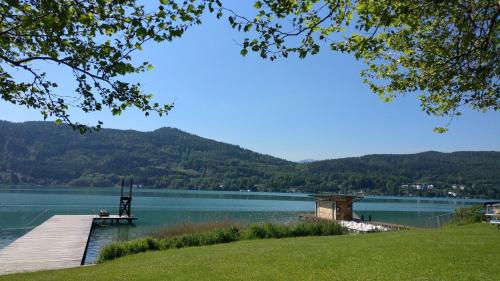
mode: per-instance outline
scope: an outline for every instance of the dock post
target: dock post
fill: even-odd
[[[122,178],[122,184],[120,200],[119,211],[119,217],[121,217],[125,215],[129,218],[131,217],[131,208],[132,194],[133,180],[131,179],[130,181],[129,192],[128,196],[124,196],[123,193],[124,181]],[[127,222],[132,223],[132,219],[128,219],[127,218]],[[117,222],[119,222],[118,219]]]

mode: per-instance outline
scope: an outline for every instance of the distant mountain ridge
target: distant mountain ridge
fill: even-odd
[[[296,162],[299,163],[309,163],[314,162],[319,160],[311,159],[304,159]]]
[[[96,133],[81,135],[64,125],[58,126],[50,122],[36,122],[14,123],[0,120],[0,184],[25,184],[91,186],[109,186],[117,184],[122,177],[133,177],[136,183],[151,187],[229,190],[249,189],[265,191],[342,192],[357,192],[361,190],[374,194],[390,194],[445,195],[454,185],[466,187],[458,194],[465,196],[500,198],[500,152],[463,152],[443,153],[431,151],[413,154],[383,154],[318,161],[307,163],[297,163],[258,153],[236,146],[207,139],[172,128],[163,128],[150,132],[141,132],[129,130],[104,129]],[[405,190],[402,186],[416,183],[432,184],[434,188],[426,191]]]

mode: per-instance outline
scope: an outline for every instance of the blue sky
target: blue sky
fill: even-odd
[[[295,57],[275,62],[265,61],[252,54],[244,58],[239,55],[239,48],[234,41],[240,41],[243,35],[231,29],[227,23],[218,21],[211,17],[203,24],[188,31],[184,37],[170,43],[148,45],[143,51],[135,54],[136,58],[150,61],[154,66],[154,70],[127,79],[141,81],[144,90],[155,94],[155,102],[175,102],[175,107],[169,116],[160,118],[155,116],[145,117],[142,113],[130,111],[116,117],[108,113],[86,114],[75,111],[71,113],[75,120],[86,122],[104,121],[104,127],[148,131],[167,126],[174,127],[204,137],[238,145],[259,152],[291,160],[336,158],[378,153],[411,153],[429,150],[445,151],[470,150],[500,150],[500,112],[482,113],[464,109],[463,116],[453,121],[447,134],[437,134],[432,131],[432,127],[445,125],[448,120],[429,116],[421,111],[415,94],[401,97],[390,103],[384,103],[363,84],[359,76],[362,64],[349,55],[338,54],[325,49],[318,55],[301,60]],[[0,101],[0,119],[14,121],[43,120],[38,113]],[[72,91],[74,85],[70,75],[57,70],[57,78],[62,91]],[[54,74],[57,68],[51,65],[41,67]]]

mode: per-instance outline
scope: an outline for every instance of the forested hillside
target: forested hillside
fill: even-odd
[[[47,122],[29,122],[20,124],[0,122],[0,171],[3,183],[66,184],[80,186],[109,186],[119,182],[121,177],[134,176],[135,182],[148,186],[181,188],[179,187],[234,188],[251,186],[279,171],[287,171],[295,165],[290,162],[234,146],[206,139],[171,128],[163,128],[150,132],[144,132],[104,129],[98,132],[82,135],[66,126],[60,126]]]
[[[119,184],[121,177],[133,177],[136,183],[151,187],[232,190],[246,189],[267,191],[346,192],[356,192],[361,190],[374,194],[401,194],[444,195],[453,190],[460,196],[467,196],[496,198],[500,197],[500,152],[460,152],[450,153],[428,152],[404,155],[371,155],[360,157],[320,161],[300,164],[257,153],[236,146],[202,138],[173,128],[163,128],[150,132],[145,132],[104,129],[99,132],[82,135],[63,125],[59,126],[49,122],[37,122],[15,123],[0,121],[0,184],[25,184],[91,186],[109,186]],[[433,189],[415,190],[405,185],[418,184],[433,184]]]
[[[498,198],[500,194],[500,152],[463,152],[443,153],[431,151],[416,154],[394,155],[370,155],[353,158],[347,158],[314,162],[307,165],[307,174],[315,174],[320,178],[320,182],[347,189],[353,189],[362,188],[366,190],[375,190],[383,194],[409,194],[434,195],[445,196],[449,190],[460,195],[478,197],[482,195],[491,198]],[[417,190],[410,185],[421,185],[422,190]],[[432,185],[433,189],[427,189],[427,185]]]

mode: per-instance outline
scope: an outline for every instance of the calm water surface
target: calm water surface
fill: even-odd
[[[98,226],[93,230],[87,256],[87,262],[94,261],[101,247],[110,241],[126,240],[145,235],[158,227],[185,222],[196,222],[214,220],[226,220],[250,222],[260,222],[267,221],[288,223],[298,220],[298,214],[306,212],[314,212],[314,202],[307,194],[241,192],[196,191],[145,189],[134,189],[132,211],[139,219],[134,225],[108,226]],[[119,188],[30,187],[18,187],[2,186],[0,190],[0,249],[4,247],[53,215],[58,214],[96,214],[100,208],[106,208],[113,214],[118,212]],[[427,219],[440,214],[451,212],[456,208],[481,203],[481,200],[472,200],[459,199],[369,196],[354,204],[354,210],[367,218],[370,214],[374,220],[418,226],[424,226]]]

